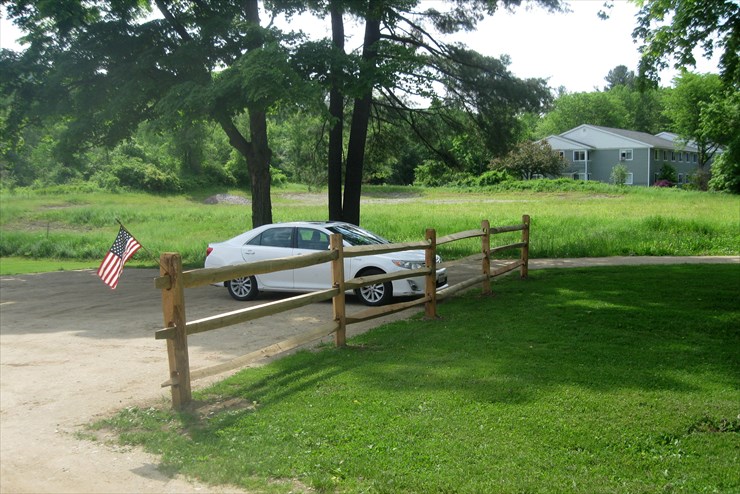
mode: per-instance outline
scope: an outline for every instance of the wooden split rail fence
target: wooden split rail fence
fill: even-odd
[[[160,261],[160,277],[155,279],[155,287],[162,291],[162,306],[165,328],[155,332],[155,339],[166,339],[170,376],[161,386],[171,386],[173,408],[180,409],[191,403],[191,381],[243,367],[257,360],[283,352],[332,334],[337,346],[345,346],[347,325],[387,315],[424,304],[426,318],[437,318],[437,301],[481,283],[483,295],[491,293],[490,280],[519,268],[521,278],[528,277],[529,230],[530,218],[524,214],[521,224],[492,228],[485,219],[479,229],[464,231],[437,238],[435,230],[427,229],[425,241],[365,246],[343,247],[341,235],[331,235],[329,250],[306,255],[267,260],[223,267],[183,271],[179,253],[162,253]],[[276,314],[332,298],[333,320],[311,331],[214,366],[194,370],[190,370],[187,338],[191,335],[217,329]],[[186,321],[184,289],[212,284],[238,278],[331,262],[332,288],[249,307],[193,321]],[[379,307],[369,308],[349,316],[345,312],[345,292],[361,287],[420,275],[425,276],[425,295],[420,298]],[[364,255],[396,252],[416,249],[425,250],[425,268],[414,269],[344,280],[344,259]],[[481,254],[436,266],[437,246],[474,237],[481,237]],[[436,289],[436,268],[481,260],[481,274],[440,290]],[[519,259],[491,271],[490,254],[509,249],[522,249]],[[490,247],[490,235],[522,230],[521,242],[494,247]]]

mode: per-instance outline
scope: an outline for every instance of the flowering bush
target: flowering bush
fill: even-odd
[[[664,180],[659,180],[654,183],[653,186],[656,187],[673,187],[674,184],[671,181],[663,179]]]

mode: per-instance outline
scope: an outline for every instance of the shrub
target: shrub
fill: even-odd
[[[499,184],[508,180],[512,180],[514,178],[505,171],[501,170],[493,170],[485,172],[476,179],[476,185],[481,186],[490,186]]]
[[[661,168],[658,173],[657,180],[660,181],[666,181],[671,182],[671,186],[677,182],[677,173],[675,168],[669,164],[664,164]]]
[[[551,176],[558,177],[567,166],[567,164],[559,154],[558,152],[554,151],[548,143],[544,142],[520,142],[509,154],[504,157],[495,159],[489,164],[489,169],[496,170],[503,170],[513,175],[526,180],[532,179],[536,176]]]
[[[723,153],[716,158],[711,167],[712,173],[712,177],[708,182],[708,186],[710,190],[721,192],[727,192],[735,194],[740,194],[740,161],[733,162],[729,153]]]
[[[613,167],[610,178],[612,183],[619,186],[625,186],[629,171],[627,167],[623,164],[618,164]]]
[[[431,187],[435,187],[442,186],[449,183],[449,178],[453,173],[451,169],[440,161],[426,160],[421,165],[417,166],[414,172],[414,184],[417,185]]]
[[[671,181],[664,179],[660,180],[658,180],[652,185],[655,187],[673,187],[673,183]]]
[[[140,158],[132,157],[117,159],[112,169],[112,173],[118,180],[120,186],[138,190],[142,190],[152,192],[176,192],[181,190],[181,184],[178,176],[161,170],[150,164],[142,162]]]

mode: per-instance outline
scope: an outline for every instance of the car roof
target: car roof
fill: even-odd
[[[295,221],[291,222],[284,222],[261,225],[265,227],[276,226],[317,226],[326,227],[336,225],[349,225],[354,226],[349,223],[345,222],[337,221]]]

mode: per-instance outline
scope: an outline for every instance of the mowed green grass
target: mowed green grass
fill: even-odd
[[[393,241],[414,241],[423,239],[426,228],[435,228],[438,236],[479,227],[482,220],[489,220],[492,226],[516,225],[526,213],[531,217],[531,258],[616,256],[620,255],[737,255],[740,251],[740,197],[666,189],[618,188],[601,184],[585,191],[532,192],[376,187],[365,186],[362,204],[362,225]],[[105,254],[119,229],[116,219],[120,219],[146,249],[137,253],[129,265],[155,267],[161,252],[180,252],[186,267],[202,267],[208,243],[227,239],[251,228],[251,210],[248,205],[204,204],[203,200],[210,194],[163,196],[138,193],[66,192],[34,192],[12,193],[3,190],[0,194],[0,258],[44,260],[81,262],[94,266]],[[326,194],[311,194],[297,185],[284,189],[274,189],[273,212],[274,222],[327,219]],[[478,240],[440,247],[444,258],[458,258],[479,250]],[[494,237],[494,245],[508,244],[519,238],[517,233]],[[0,269],[7,275],[6,266],[20,267],[16,263],[0,262]]]
[[[415,318],[386,325],[349,340],[347,348],[302,352],[238,374],[196,394],[200,409],[185,414],[164,409],[129,408],[94,428],[113,428],[125,444],[138,444],[161,456],[163,471],[194,476],[208,483],[237,485],[255,492],[486,493],[551,493],[740,492],[740,303],[740,265],[682,265],[533,271],[525,282],[512,275],[493,282],[494,297],[482,297],[474,290],[440,304],[438,321]]]

